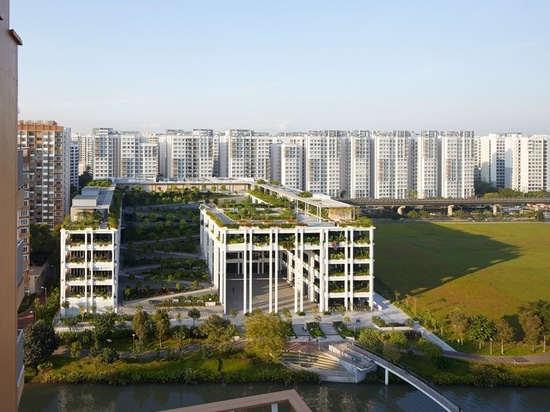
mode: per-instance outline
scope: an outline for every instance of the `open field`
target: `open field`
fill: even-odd
[[[375,241],[375,288],[392,301],[396,298],[394,291],[399,291],[401,300],[407,299],[410,306],[419,313],[429,310],[434,316],[440,319],[453,309],[458,307],[470,315],[483,314],[493,319],[503,316],[516,325],[518,308],[523,303],[540,299],[550,300],[550,223],[466,223],[458,222],[440,223],[403,221],[396,223],[376,222]]]

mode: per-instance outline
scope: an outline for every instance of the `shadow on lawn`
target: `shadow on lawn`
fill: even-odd
[[[400,222],[398,223],[376,223],[375,248],[375,261],[376,290],[384,296],[393,300],[395,291],[399,291],[401,297],[408,295],[416,295],[438,287],[448,282],[470,274],[493,265],[519,257],[519,249],[515,246],[493,240],[487,236],[461,231],[460,226],[445,226],[424,222],[414,222],[408,223]]]

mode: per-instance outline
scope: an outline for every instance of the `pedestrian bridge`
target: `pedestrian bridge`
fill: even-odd
[[[391,373],[413,386],[431,399],[447,411],[462,412],[463,410],[461,407],[446,397],[432,386],[408,372],[404,369],[390,362],[375,354],[361,348],[361,347],[346,343],[346,352],[351,353],[355,353],[359,356],[368,358],[378,366],[385,370],[385,384],[389,385],[389,373]]]

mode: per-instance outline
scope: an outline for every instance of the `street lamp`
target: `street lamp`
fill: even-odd
[[[47,303],[47,287],[41,286],[42,287],[40,288],[45,290],[45,303]]]
[[[136,337],[135,333],[132,333],[133,342],[133,346],[135,346],[135,335]]]
[[[490,338],[490,355],[494,354],[493,353],[493,347],[492,342],[493,344],[493,338]]]

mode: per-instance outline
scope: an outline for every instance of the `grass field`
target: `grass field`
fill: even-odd
[[[550,300],[550,223],[527,222],[523,223],[452,223],[402,222],[375,223],[375,288],[392,301],[396,298],[395,291],[399,292],[401,301],[407,299],[410,306],[418,313],[428,310],[440,320],[456,307],[471,315],[483,314],[492,319],[504,316],[516,326],[518,309],[523,303],[540,299]]]

